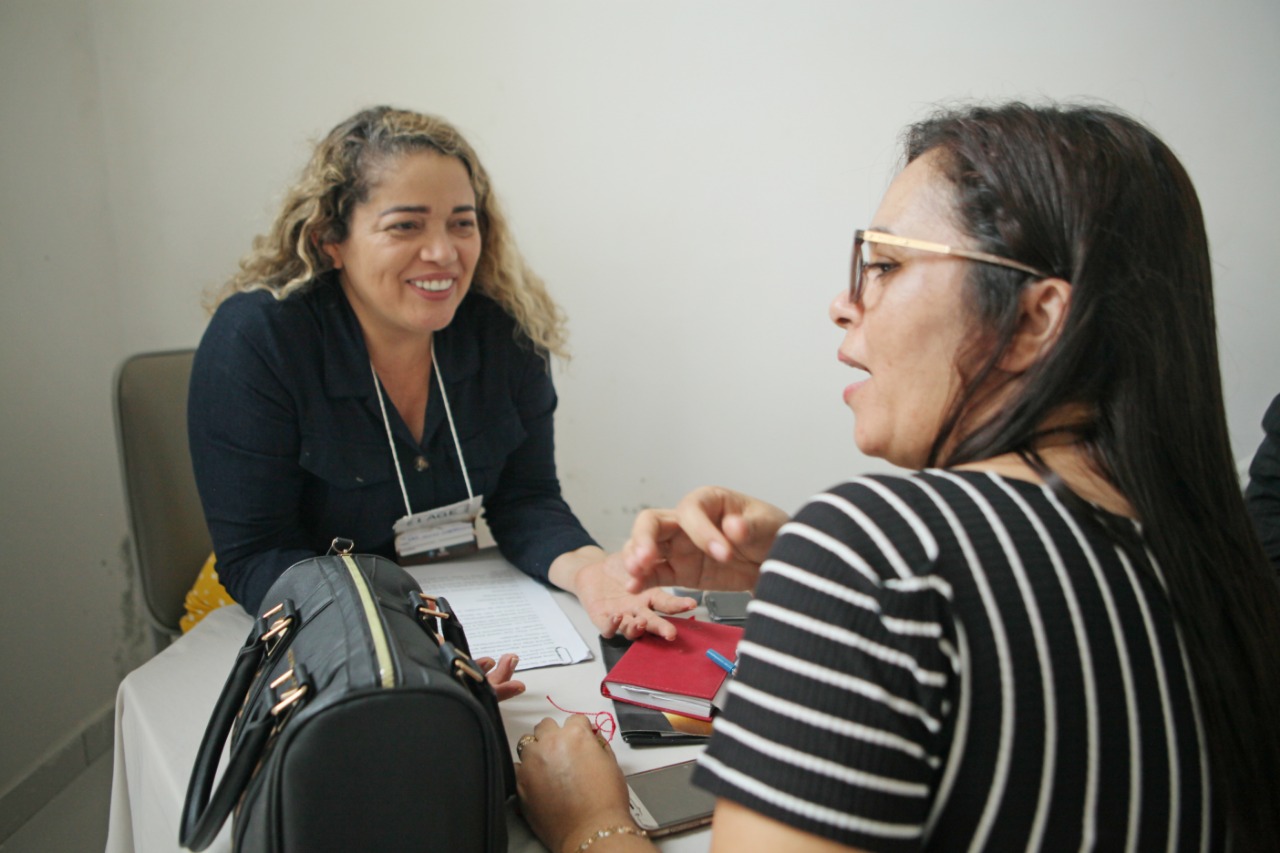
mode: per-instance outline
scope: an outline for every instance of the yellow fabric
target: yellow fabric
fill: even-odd
[[[210,612],[220,607],[236,603],[220,582],[216,570],[215,554],[210,554],[193,585],[186,595],[185,602],[186,614],[180,618],[180,627],[185,634]]]

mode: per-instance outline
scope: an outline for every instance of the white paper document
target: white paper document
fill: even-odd
[[[502,653],[516,653],[520,658],[516,671],[576,663],[593,657],[589,647],[556,602],[547,588],[496,555],[412,566],[407,568],[427,594],[445,597],[464,627],[473,657],[491,656],[496,660]]]

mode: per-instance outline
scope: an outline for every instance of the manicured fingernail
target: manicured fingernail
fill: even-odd
[[[723,562],[727,560],[729,556],[728,550],[722,542],[716,541],[712,541],[709,546],[712,556],[717,560]]]

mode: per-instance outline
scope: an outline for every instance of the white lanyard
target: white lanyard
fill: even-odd
[[[406,509],[406,516],[413,514],[393,438],[379,379],[371,359],[370,364],[375,390],[383,420],[396,472]],[[458,437],[437,359],[434,354],[434,338],[431,343],[431,356],[434,369],[452,436],[458,456],[469,499],[474,497],[465,462]]]

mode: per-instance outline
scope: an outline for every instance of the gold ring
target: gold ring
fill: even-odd
[[[517,745],[517,756],[522,758],[523,751],[529,742],[536,742],[538,739],[536,735],[531,733],[527,733],[519,738]]]

